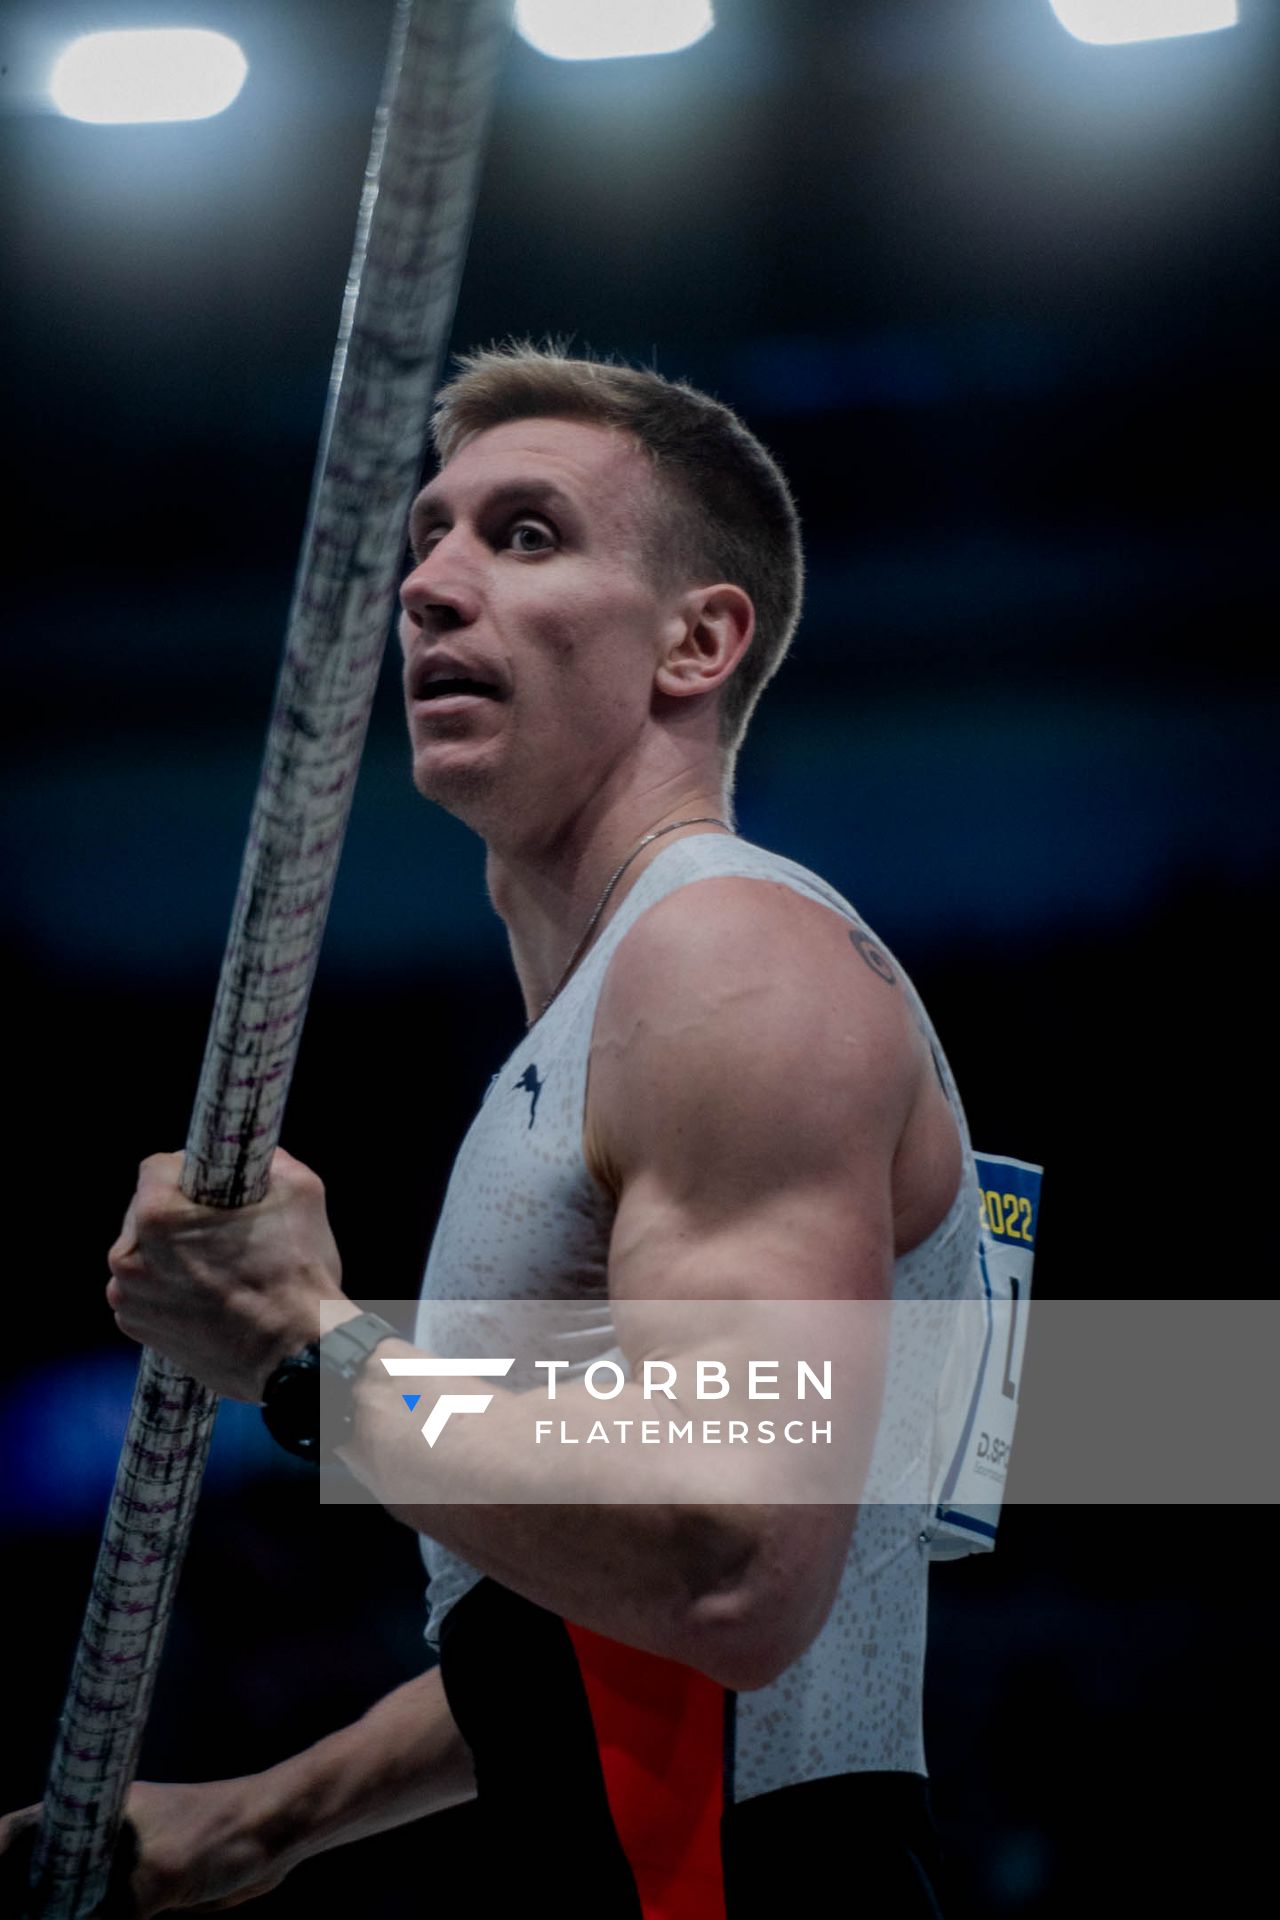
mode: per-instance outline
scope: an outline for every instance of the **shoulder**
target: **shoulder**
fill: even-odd
[[[921,1042],[910,1003],[890,961],[859,926],[780,881],[710,876],[676,889],[643,913],[621,942],[603,981],[592,1039],[588,1110],[591,1125],[620,1152],[642,1150],[644,1135],[675,1119],[686,1135],[701,1127],[718,1133],[724,1112],[732,1112],[738,1133],[821,1124],[830,1138],[852,1128],[865,1140],[898,1140],[919,1077]]]
[[[704,1014],[728,1030],[751,1018],[751,1009],[768,1009],[768,1035],[797,1037],[834,1023],[894,1050],[914,1031],[915,1019],[895,967],[873,938],[835,911],[779,880],[714,876],[677,888],[644,912],[619,945],[606,974],[596,1014],[594,1046],[623,1044],[641,1026],[647,1031]]]

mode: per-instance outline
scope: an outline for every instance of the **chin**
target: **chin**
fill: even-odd
[[[414,786],[422,797],[454,815],[479,831],[483,831],[482,819],[491,810],[496,786],[494,770],[475,756],[447,755],[435,750],[414,755],[412,774]]]

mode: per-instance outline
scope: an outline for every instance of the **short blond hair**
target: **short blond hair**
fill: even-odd
[[[768,451],[729,407],[686,384],[620,363],[571,357],[557,347],[515,341],[459,356],[458,370],[438,395],[431,428],[436,455],[445,464],[476,434],[504,423],[530,417],[569,418],[625,432],[652,459],[658,504],[647,547],[656,572],[665,578],[734,583],[748,593],[756,610],[753,641],[722,691],[719,717],[722,758],[730,781],[738,748],[760,694],[786,653],[798,622],[804,584],[799,517],[786,479]]]

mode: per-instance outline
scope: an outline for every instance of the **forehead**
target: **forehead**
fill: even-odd
[[[426,511],[460,512],[492,490],[523,481],[541,481],[554,486],[592,518],[624,519],[634,524],[636,513],[647,507],[652,480],[651,466],[643,452],[619,430],[590,422],[552,418],[533,418],[502,423],[472,436],[442,469],[415,502],[415,517]]]

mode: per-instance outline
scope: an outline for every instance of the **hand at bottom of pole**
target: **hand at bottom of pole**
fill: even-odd
[[[129,1809],[118,1836],[106,1893],[88,1920],[153,1920],[153,1916],[170,1913],[215,1914],[239,1907],[276,1888],[293,1862],[269,1858],[246,1827],[243,1817],[246,1781],[227,1781],[190,1785],[163,1785],[136,1781],[130,1790]],[[30,1871],[43,1811],[38,1804],[0,1818],[0,1915],[17,1920],[45,1920],[29,1888]]]

